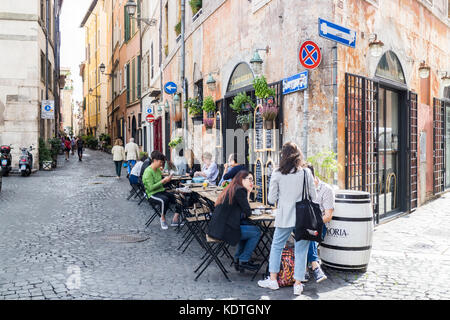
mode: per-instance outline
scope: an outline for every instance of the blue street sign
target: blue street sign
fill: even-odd
[[[167,82],[164,86],[164,91],[168,94],[173,94],[177,92],[177,85],[173,82]]]
[[[45,111],[51,111],[51,106],[49,105],[47,105],[44,107]]]
[[[308,86],[308,71],[304,71],[300,73],[287,78],[283,78],[282,85],[283,95],[291,93],[297,91],[306,89]]]
[[[351,30],[320,18],[319,19],[319,36],[329,39],[350,47],[355,48],[356,40],[356,31]]]

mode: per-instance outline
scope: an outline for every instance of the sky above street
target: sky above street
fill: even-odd
[[[79,27],[87,11],[92,0],[65,0],[63,3],[60,20],[61,40],[61,68],[68,67],[71,71],[74,86],[73,101],[82,101],[82,81],[79,72],[79,66],[85,57],[85,46],[84,29]]]

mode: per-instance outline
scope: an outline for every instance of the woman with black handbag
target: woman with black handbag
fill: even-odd
[[[269,261],[269,268],[270,276],[264,280],[258,281],[259,287],[269,288],[275,290],[279,288],[277,278],[280,268],[281,254],[287,240],[295,229],[296,223],[296,203],[302,200],[302,195],[304,182],[304,178],[306,178],[308,190],[306,190],[313,201],[316,199],[316,192],[312,175],[309,169],[303,169],[303,155],[295,143],[289,142],[283,145],[281,152],[280,166],[272,174],[269,187],[268,202],[272,204],[278,202],[277,211],[275,218],[275,230],[272,242]],[[295,241],[294,295],[301,295],[303,288],[301,282],[305,280],[305,273],[309,244],[308,240]]]

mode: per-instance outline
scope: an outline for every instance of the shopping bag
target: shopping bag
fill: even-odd
[[[279,287],[291,286],[295,283],[294,274],[294,264],[295,266],[294,252],[293,248],[284,248],[282,252],[281,261],[280,272],[278,273],[278,277],[277,279]]]

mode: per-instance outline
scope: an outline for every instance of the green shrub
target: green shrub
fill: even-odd
[[[255,95],[259,98],[265,99],[269,97],[270,96],[275,96],[276,93],[274,89],[269,88],[267,84],[266,78],[265,78],[263,74],[261,77],[256,77],[253,82],[253,86],[255,90]]]
[[[45,142],[43,138],[39,138],[39,158],[39,162],[42,166],[43,161],[52,161],[52,158],[51,153]]]
[[[180,35],[181,31],[181,21],[179,21],[175,26],[175,31],[177,36]]]
[[[250,105],[253,109],[255,105],[249,96],[247,96],[245,92],[240,92],[234,97],[231,105],[230,106],[237,114],[242,113],[245,105],[247,104],[251,104]]]
[[[48,139],[48,143],[50,146],[50,151],[49,149],[52,158],[54,158],[58,155],[61,150],[61,140],[62,139],[56,137]]]
[[[315,175],[321,180],[327,183],[333,183],[334,175],[338,170],[337,156],[334,152],[330,151],[323,151],[312,156],[307,158],[307,162],[308,162],[314,167],[315,171]]]
[[[202,105],[198,98],[190,98],[192,99],[187,99],[184,104],[184,107],[188,109],[188,111],[189,115],[193,116],[197,115],[202,114]]]
[[[208,96],[204,99],[203,103],[202,108],[205,112],[215,112],[216,110],[216,106],[213,98],[211,97],[213,96]]]
[[[193,15],[195,15],[202,7],[202,0],[190,0],[189,3],[191,7]]]
[[[85,135],[81,137],[86,147],[93,149],[97,149],[98,145],[98,141],[94,136],[90,135]]]

